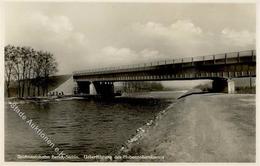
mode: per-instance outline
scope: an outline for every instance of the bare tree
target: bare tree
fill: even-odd
[[[5,80],[7,92],[7,96],[10,97],[10,86],[11,78],[13,73],[12,73],[14,69],[14,57],[15,59],[14,51],[14,47],[9,45],[8,44],[5,48],[5,53],[4,51],[5,55]]]
[[[24,97],[25,85],[27,81],[27,78],[29,59],[31,53],[30,50],[31,50],[30,47],[21,47],[21,55],[20,53],[21,61],[21,70],[22,68],[21,72],[22,86],[21,93],[21,97]]]
[[[36,51],[30,47],[18,47],[7,45],[5,48],[5,75],[7,94],[9,98],[10,94],[10,83],[12,80],[16,82],[17,96],[20,97],[25,97],[26,88],[27,86],[27,96],[31,96],[31,90],[33,87],[33,94],[35,97],[37,89],[37,95],[40,96],[42,90],[42,95],[45,95],[48,91],[49,81],[49,77],[57,72],[57,65],[56,61],[52,53],[41,51]]]
[[[20,57],[21,53],[21,47],[16,47],[14,50],[14,78],[16,79],[17,83],[17,96],[20,97],[21,97],[21,55]]]
[[[42,84],[42,90],[44,96],[48,91],[49,81],[49,76],[57,72],[57,64],[53,55],[54,54],[52,54],[48,52],[44,52],[43,57],[42,72],[43,76],[42,74],[43,79]]]
[[[30,53],[28,57],[28,63],[27,74],[26,78],[27,76],[27,95],[30,96],[31,96],[31,88],[33,76],[33,70],[32,72],[33,67],[33,63],[36,55],[36,53],[34,49],[30,48]]]
[[[43,51],[39,51],[38,50],[37,55],[34,60],[35,61],[34,68],[33,68],[35,75],[35,79],[34,77],[35,81],[34,81],[36,88],[37,86],[37,96],[40,96],[40,88],[42,79],[41,75],[43,62],[44,53]]]

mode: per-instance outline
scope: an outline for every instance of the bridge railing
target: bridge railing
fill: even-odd
[[[172,64],[189,63],[203,61],[217,60],[215,61],[231,58],[243,57],[248,56],[256,56],[256,50],[247,50],[245,51],[235,52],[231,52],[222,54],[218,54],[205,56],[201,56],[182,58],[172,59],[156,61],[147,63],[143,63],[130,65],[125,65],[114,67],[108,67],[92,69],[88,69],[86,70],[73,72],[73,75],[78,75],[93,74],[108,73],[113,71],[115,72],[120,70],[121,71],[130,71],[142,69],[150,67],[153,67],[163,65]]]

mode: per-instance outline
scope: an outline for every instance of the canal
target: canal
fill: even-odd
[[[37,126],[42,129],[53,143],[67,154],[74,155],[115,155],[118,151],[127,140],[135,135],[138,128],[144,125],[150,120],[154,119],[157,114],[164,109],[183,92],[169,91],[167,92],[150,92],[108,100],[97,101],[80,99],[75,100],[69,99],[69,100],[45,102],[18,102],[19,109],[24,112],[28,119],[32,119]],[[7,102],[5,107],[5,161],[17,161],[17,155],[47,155],[56,154],[53,149],[36,134],[31,127],[15,113]]]

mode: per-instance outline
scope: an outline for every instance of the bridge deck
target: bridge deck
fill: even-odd
[[[186,58],[182,58],[170,60],[159,61],[141,64],[129,65],[120,66],[116,67],[110,67],[104,68],[90,69],[81,71],[77,71],[73,73],[74,78],[75,78],[82,76],[90,76],[105,75],[109,74],[126,73],[142,71],[142,72],[149,71],[153,71],[163,67],[176,65],[174,66],[181,66],[181,68],[199,66],[203,65],[204,66],[220,65],[241,64],[251,62],[255,62],[256,60],[256,51],[254,50],[246,50],[248,51],[232,52],[228,53],[220,54],[205,56],[192,57]]]

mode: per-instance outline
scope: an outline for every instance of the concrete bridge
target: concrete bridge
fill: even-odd
[[[209,79],[213,80],[212,87],[213,91],[218,92],[222,92],[235,93],[235,85],[231,78],[248,77],[256,77],[256,50],[249,50],[247,51],[233,52],[213,55],[167,60],[147,63],[143,64],[129,65],[115,67],[92,69],[81,71],[77,71],[73,73],[73,78],[77,84],[76,93],[110,95],[114,93],[114,89],[113,82],[139,81],[152,81],[175,80],[190,80]]]

